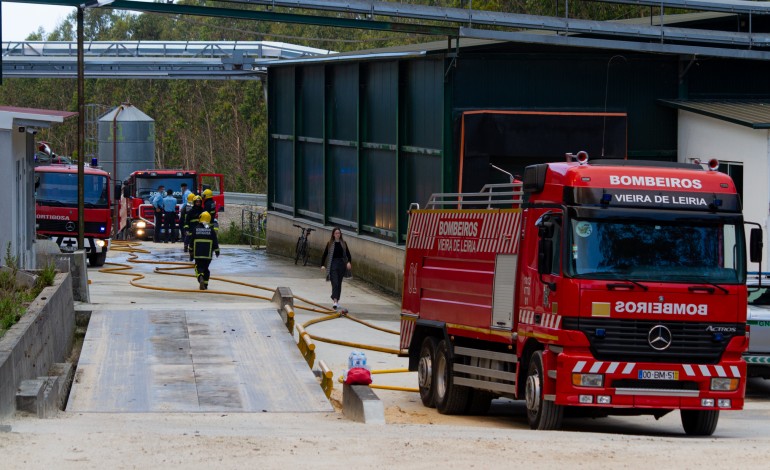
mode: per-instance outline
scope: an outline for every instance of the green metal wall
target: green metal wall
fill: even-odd
[[[577,51],[572,53],[538,53],[465,55],[458,61],[459,65],[454,71],[453,120],[457,121],[462,110],[481,109],[499,109],[553,111],[604,112],[627,112],[629,121],[628,130],[628,156],[637,158],[676,157],[676,113],[656,103],[658,98],[675,98],[678,94],[678,61],[676,57],[635,54],[618,54]]]
[[[414,201],[423,206],[432,192],[457,190],[459,171],[459,121],[466,110],[491,110],[627,114],[627,157],[675,160],[677,144],[677,111],[659,104],[658,99],[679,98],[769,97],[767,83],[770,65],[761,62],[715,59],[691,62],[675,56],[506,44],[460,50],[457,58],[440,51],[418,58],[385,59],[282,65],[271,66],[268,73],[269,107],[269,208],[328,226],[334,225],[396,243],[405,242],[407,208]]]
[[[329,225],[339,225],[358,232],[397,243],[405,241],[406,228],[406,210],[411,202],[424,203],[429,195],[443,189],[444,89],[443,58],[278,66],[270,68],[268,75],[269,109],[269,177],[268,194],[270,209]]]

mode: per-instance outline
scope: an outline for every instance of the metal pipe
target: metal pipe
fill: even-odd
[[[84,8],[80,5],[77,9],[77,40],[78,44],[77,55],[77,90],[78,112],[78,130],[77,141],[78,163],[78,175],[77,179],[78,189],[78,249],[84,249],[84,229],[85,225],[84,200],[84,163],[85,153],[84,148],[85,144],[84,87],[84,55],[83,51],[84,37]]]
[[[117,118],[124,108],[124,106],[120,105],[113,119],[113,172],[112,188],[114,189],[118,174],[117,169]],[[118,231],[118,224],[119,218],[118,209],[118,203],[119,199],[118,195],[113,195],[113,200],[112,202],[114,207],[113,214],[113,224],[112,237],[117,239]]]

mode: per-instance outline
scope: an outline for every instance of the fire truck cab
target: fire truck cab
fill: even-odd
[[[36,166],[35,168],[36,230],[39,236],[43,236],[53,239],[64,252],[74,252],[78,247],[78,165],[57,164]],[[90,265],[98,267],[104,264],[114,231],[119,236],[126,224],[126,209],[119,192],[115,201],[109,173],[98,168],[84,165],[84,245]],[[117,230],[113,230],[113,225],[117,223]]]
[[[410,209],[404,276],[400,348],[417,373],[422,402],[446,414],[486,412],[492,399],[500,396],[525,400],[528,422],[533,429],[560,429],[564,414],[591,416],[650,414],[659,417],[678,409],[686,434],[712,435],[721,410],[743,409],[747,365],[741,355],[746,349],[746,239],[740,201],[732,180],[727,175],[693,164],[615,160],[589,162],[584,151],[575,160],[527,166],[523,182],[485,187],[480,193],[434,194],[425,209]],[[751,229],[751,261],[761,258],[761,229]]]
[[[199,195],[206,189],[211,189],[218,213],[225,210],[225,201],[224,178],[222,174],[205,173],[183,170],[145,170],[132,172],[124,183],[124,194],[130,201],[130,231],[133,238],[147,239],[152,238],[155,229],[154,218],[154,209],[151,203],[152,199],[157,193],[158,187],[162,185],[167,189],[172,189],[174,196],[177,200],[177,213],[180,206],[187,202],[182,200],[181,183],[187,184],[188,189]],[[178,217],[174,225],[178,229]]]

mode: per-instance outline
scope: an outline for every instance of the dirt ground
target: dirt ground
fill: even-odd
[[[729,425],[721,437],[697,439],[684,437],[667,424],[646,420],[637,426],[611,421],[587,430],[568,429],[562,432],[534,432],[521,425],[521,420],[503,415],[490,418],[444,417],[427,408],[419,412],[388,406],[386,425],[366,425],[349,421],[339,412],[323,414],[61,414],[58,419],[40,420],[30,418],[14,420],[0,432],[0,452],[3,456],[3,468],[77,468],[90,467],[121,468],[238,468],[249,466],[272,469],[308,466],[315,468],[346,468],[375,465],[397,468],[434,469],[439,465],[454,468],[509,468],[519,465],[529,468],[660,468],[693,469],[704,467],[754,469],[767,468],[768,443],[766,426],[744,436]],[[751,429],[750,421],[741,424]]]

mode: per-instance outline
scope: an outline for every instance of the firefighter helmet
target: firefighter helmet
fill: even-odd
[[[195,197],[195,194],[191,193],[187,195],[187,202],[188,204],[192,204]]]
[[[211,222],[211,215],[207,212],[202,212],[199,217],[199,221],[202,223],[207,224]]]
[[[213,193],[212,190],[208,189],[207,189],[203,191],[203,198],[204,200],[209,199],[213,197]]]
[[[195,195],[193,199],[193,203],[197,201],[202,201],[202,200],[201,196]]]

